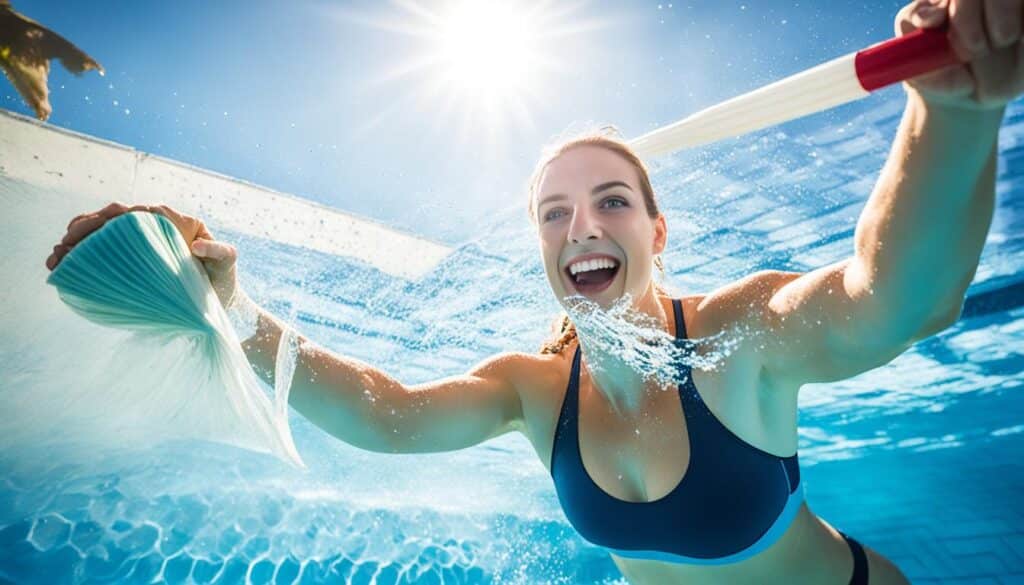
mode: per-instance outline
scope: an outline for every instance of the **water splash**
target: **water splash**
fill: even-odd
[[[714,372],[750,333],[735,327],[704,338],[676,340],[653,316],[633,308],[632,296],[626,293],[606,309],[579,294],[564,299],[567,311],[588,353],[588,367],[595,372],[603,372],[613,375],[638,376],[644,384],[658,384],[664,391],[685,383],[688,377],[683,366]],[[616,396],[613,403],[634,407],[641,392],[632,392],[628,395]]]

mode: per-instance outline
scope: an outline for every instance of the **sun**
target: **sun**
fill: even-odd
[[[449,130],[454,127],[459,138],[474,144],[481,132],[492,137],[507,129],[534,130],[534,113],[557,93],[553,89],[572,67],[558,58],[560,43],[580,41],[584,34],[604,27],[604,23],[585,17],[585,0],[576,3],[545,0],[451,0],[445,2],[417,3],[410,0],[395,0],[387,5],[386,13],[359,19],[362,24],[393,34],[409,37],[413,41],[408,56],[380,75],[366,81],[366,88],[400,85],[398,98],[392,104],[384,104],[376,117],[366,121],[360,130],[367,130],[386,119],[394,109],[407,107],[430,112],[430,122],[435,126]]]
[[[450,12],[442,16],[437,38],[437,53],[446,78],[463,92],[484,99],[492,99],[509,92],[522,92],[532,87],[531,73],[539,72],[546,66],[538,33],[539,23],[531,21],[531,13],[516,9],[510,3],[479,1],[464,1],[452,6]]]

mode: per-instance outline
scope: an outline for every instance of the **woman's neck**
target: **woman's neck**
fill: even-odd
[[[633,304],[625,317],[621,327],[614,327],[614,335],[623,334],[623,339],[609,339],[608,327],[590,327],[577,325],[577,332],[583,359],[582,366],[592,382],[594,389],[606,398],[612,408],[622,415],[638,414],[661,385],[652,382],[650,373],[642,370],[635,361],[631,360],[629,352],[621,350],[623,344],[642,341],[629,333],[622,333],[641,323],[644,329],[657,328],[656,333],[670,334],[669,317],[659,296],[652,286],[640,300]]]

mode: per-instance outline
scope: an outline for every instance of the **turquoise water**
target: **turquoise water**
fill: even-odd
[[[192,582],[511,583],[613,583],[621,577],[606,554],[582,541],[561,514],[549,477],[525,439],[512,434],[460,452],[424,455],[382,455],[358,450],[332,439],[293,413],[292,423],[298,448],[310,469],[301,472],[269,457],[219,445],[181,441],[143,450],[130,448],[78,459],[0,441],[0,581],[17,583]],[[962,321],[914,347],[890,365],[840,383],[805,387],[801,395],[800,454],[809,506],[826,520],[892,559],[916,583],[1024,583],[1024,468],[1019,459],[1024,440],[1024,191],[1024,108],[1014,103],[1002,128],[996,217]],[[241,249],[242,282],[250,295],[321,344],[380,367],[409,384],[462,372],[483,357],[505,350],[531,351],[539,345],[557,308],[547,286],[521,200],[483,223],[477,235],[420,282],[405,282],[358,263],[215,230]],[[810,270],[850,254],[853,228],[886,154],[903,104],[899,94],[891,91],[835,122],[826,116],[661,161],[653,178],[669,223],[668,285],[678,293],[705,291],[760,268]],[[37,373],[19,365],[18,352],[5,345],[0,395],[23,390]]]

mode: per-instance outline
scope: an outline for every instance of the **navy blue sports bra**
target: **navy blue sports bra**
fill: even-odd
[[[729,564],[758,554],[779,539],[794,519],[804,498],[797,455],[781,458],[750,445],[728,430],[705,405],[693,382],[689,366],[680,364],[682,378],[687,381],[678,387],[691,450],[688,469],[679,484],[667,495],[652,502],[626,502],[606,493],[592,479],[582,464],[578,440],[578,400],[580,352],[577,348],[554,439],[551,460],[551,471],[559,500],[570,523],[584,539],[624,557],[692,564]],[[688,347],[681,303],[673,299],[677,345]]]

